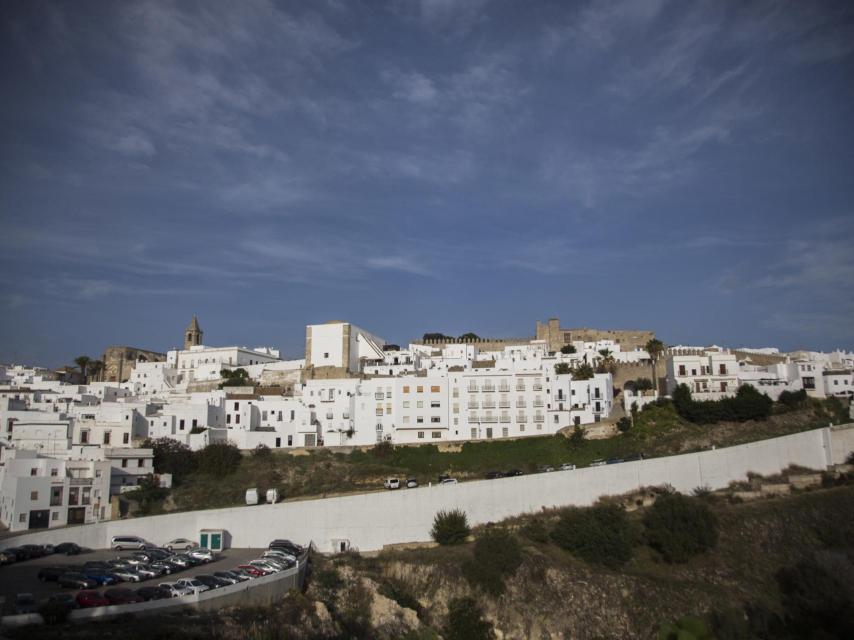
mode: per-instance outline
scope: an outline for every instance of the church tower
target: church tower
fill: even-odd
[[[202,343],[203,332],[200,327],[196,316],[194,315],[190,323],[185,331],[184,349],[188,350],[193,346],[201,345]]]

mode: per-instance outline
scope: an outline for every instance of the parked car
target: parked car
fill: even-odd
[[[25,544],[20,547],[30,552],[32,558],[37,558],[45,556],[53,553],[53,546],[51,545],[49,546],[50,552],[47,547],[43,545],[29,544]]]
[[[147,579],[152,578],[159,577],[165,573],[159,569],[154,568],[150,565],[138,565],[136,568],[136,572],[140,575],[141,579]]]
[[[75,543],[71,542],[64,542],[59,544],[55,548],[55,553],[67,555],[77,555],[83,550],[80,546]]]
[[[192,594],[193,590],[187,587],[179,585],[175,582],[163,582],[158,585],[158,587],[169,593],[170,597],[179,597]]]
[[[68,572],[61,575],[57,579],[57,584],[61,587],[83,589],[90,589],[98,586],[98,582],[93,579],[80,572]]]
[[[458,479],[454,478],[447,477],[447,478],[441,480],[439,484],[441,485],[445,485],[458,484]]]
[[[554,467],[550,465],[543,465],[538,468],[538,472],[551,472],[555,471]]]
[[[621,458],[616,457],[608,459],[606,464],[615,464],[624,462],[625,461]]]
[[[171,592],[167,589],[156,586],[147,586],[137,589],[136,594],[144,601],[167,599],[171,597]]]
[[[564,463],[560,465],[560,470],[564,471],[569,470],[574,470],[576,469],[576,465],[569,463]]]
[[[196,580],[207,586],[211,589],[217,589],[225,586],[229,586],[232,582],[210,575],[206,574],[196,575],[195,578]]]
[[[190,592],[196,594],[208,591],[210,587],[204,584],[195,578],[182,578],[177,581],[176,585],[190,590]]]
[[[190,558],[194,558],[202,561],[203,562],[209,562],[213,561],[215,556],[214,552],[209,549],[197,547],[187,552],[187,554]]]
[[[445,479],[450,479],[450,475],[446,474],[440,474],[438,477],[437,481],[440,485]]]
[[[40,569],[37,575],[38,579],[43,582],[52,581],[56,581],[63,574],[68,572],[68,568],[64,567],[45,567]]]
[[[149,566],[153,569],[159,570],[160,575],[167,575],[172,573],[182,568],[178,566],[171,563],[166,560],[157,560],[159,561],[152,562]]]
[[[82,590],[77,593],[76,600],[80,607],[85,608],[104,606],[108,606],[111,602],[100,593],[100,592],[92,590]]]
[[[506,477],[514,477],[523,475],[522,471],[518,469],[512,469],[506,473]]]
[[[98,569],[88,569],[83,572],[87,577],[95,581],[99,585],[112,585],[118,583],[121,579],[119,575],[111,571],[109,572]]]
[[[400,487],[400,480],[394,477],[390,477],[385,480],[384,485],[385,488],[390,490],[399,489]]]
[[[262,559],[271,558],[276,558],[288,560],[292,561],[296,561],[296,557],[293,555],[283,550],[279,549],[266,550],[262,555]]]
[[[607,463],[605,459],[595,459],[587,466],[593,467],[606,465]]]
[[[8,549],[0,551],[0,565],[12,564],[16,561],[16,557],[13,551]]]
[[[113,566],[113,561],[88,561],[83,564],[83,569],[100,569],[105,571],[110,570]]]
[[[270,549],[282,549],[295,556],[299,556],[303,552],[303,548],[300,545],[296,544],[289,540],[281,539],[276,539],[271,542],[268,547]]]
[[[67,592],[60,592],[52,594],[48,597],[46,602],[53,603],[57,603],[64,606],[68,609],[71,610],[79,608],[79,604],[77,603],[75,595]]]
[[[419,486],[418,482],[416,478],[408,478],[406,482],[406,487],[409,488],[416,488]]]
[[[214,576],[225,579],[231,579],[236,581],[232,583],[238,583],[250,580],[248,575],[231,570],[223,570],[221,571],[214,572]]]
[[[185,538],[176,538],[166,543],[165,548],[170,551],[178,550],[182,550],[186,551],[195,548],[198,544],[192,540]]]
[[[267,574],[271,573],[275,573],[281,570],[274,564],[270,562],[259,560],[253,560],[248,563],[252,566],[262,570]]]
[[[111,541],[111,548],[117,550],[133,549],[140,550],[145,549],[154,545],[151,545],[142,538],[135,536],[114,536]]]
[[[14,611],[16,615],[35,613],[37,610],[37,605],[33,594],[29,593],[20,593],[17,594],[14,607]]]
[[[266,558],[262,558],[262,561],[266,562],[281,570],[287,569],[295,565],[297,561],[283,558],[268,557]]]
[[[237,569],[244,572],[248,574],[254,578],[261,577],[270,573],[273,571],[252,565],[246,564],[238,565]]]
[[[139,563],[149,563],[154,560],[157,555],[148,551],[138,551],[130,554],[129,558]]]
[[[14,556],[14,562],[19,562],[28,560],[33,558],[34,556],[31,552],[26,549],[22,547],[14,547],[6,550],[7,553],[12,553]]]
[[[128,582],[139,582],[141,579],[141,575],[132,569],[123,567],[115,567],[111,572],[123,581]]]
[[[504,477],[504,476],[503,472],[499,471],[490,471],[485,474],[485,478],[488,479],[496,479]]]
[[[181,568],[188,568],[198,563],[188,556],[184,554],[180,554],[171,557],[167,560],[169,563]]]
[[[247,580],[254,579],[258,576],[247,570],[236,567],[236,568],[229,570],[238,577]]]
[[[131,589],[116,587],[117,588],[108,589],[104,592],[104,596],[112,605],[123,604],[129,604],[142,602],[144,599]]]
[[[624,461],[628,462],[629,461],[640,461],[645,459],[645,455],[642,453],[638,453],[625,457]]]

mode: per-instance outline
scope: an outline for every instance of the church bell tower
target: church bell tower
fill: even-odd
[[[188,350],[193,346],[197,346],[202,344],[203,332],[200,327],[196,316],[194,315],[190,323],[185,331],[184,350]]]

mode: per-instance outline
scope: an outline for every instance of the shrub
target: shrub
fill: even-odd
[[[585,364],[580,364],[575,368],[571,370],[572,375],[574,380],[586,380],[594,378],[594,370],[592,366],[588,364],[584,363]]]
[[[571,372],[570,365],[564,362],[561,362],[554,365],[555,373],[559,375],[568,374]]]
[[[450,601],[448,619],[442,636],[447,640],[494,640],[495,636],[492,624],[483,618],[483,612],[475,599],[468,597],[454,599]]]
[[[589,508],[570,508],[563,512],[551,535],[554,542],[562,548],[588,562],[601,564],[611,568],[619,567],[632,558],[636,535],[623,509],[615,505],[599,505]]]
[[[569,438],[569,442],[574,446],[579,446],[583,444],[585,440],[585,431],[581,426],[577,425],[573,429],[573,431]]]
[[[634,388],[638,391],[645,391],[653,389],[653,382],[648,378],[642,377],[638,378],[634,381]]]
[[[270,448],[263,444],[258,444],[252,451],[252,456],[255,458],[270,458],[272,453]]]
[[[620,432],[625,433],[629,431],[632,426],[632,422],[630,418],[624,416],[620,418],[617,422],[616,426]]]
[[[660,553],[665,561],[673,563],[685,562],[694,556],[714,547],[718,538],[716,518],[706,503],[678,494],[661,495],[644,516],[645,537],[649,545]]]
[[[139,479],[136,489],[132,490],[123,495],[127,498],[136,501],[138,505],[138,515],[145,515],[150,514],[155,504],[166,497],[170,493],[168,489],[160,487],[159,479],[153,475],[148,475]]]
[[[794,392],[786,390],[784,390],[780,395],[777,402],[789,410],[793,410],[805,407],[806,406],[808,397],[805,390],[802,389]]]
[[[781,593],[788,626],[795,637],[836,638],[854,638],[854,610],[845,585],[833,575],[815,563],[802,561],[792,567],[780,569],[776,577]]]
[[[725,398],[719,401],[694,401],[687,385],[681,384],[676,387],[672,395],[673,404],[680,416],[689,421],[698,424],[708,424],[723,421],[731,421],[744,422],[750,420],[760,420],[770,417],[774,402],[767,396],[749,385],[743,385],[739,388],[735,397]]]
[[[525,537],[534,542],[543,543],[548,542],[549,538],[549,530],[545,522],[540,518],[533,518],[521,528],[521,532]]]
[[[563,354],[575,354],[577,350],[576,349],[573,345],[565,345],[561,347],[560,352]]]
[[[68,618],[70,611],[69,607],[65,604],[57,601],[47,600],[38,608],[38,612],[42,617],[46,625],[58,625],[64,623]]]
[[[233,474],[237,469],[242,459],[242,455],[236,445],[230,442],[228,443],[213,443],[208,445],[196,453],[198,465],[198,470],[202,473],[220,476]]]
[[[438,543],[442,545],[451,545],[463,543],[470,534],[470,528],[467,521],[467,517],[464,511],[457,509],[447,511],[442,509],[436,514],[431,532],[432,538]]]
[[[521,547],[515,537],[504,529],[493,529],[478,537],[475,543],[473,558],[465,562],[462,567],[463,573],[471,585],[479,587],[491,595],[497,596],[503,593],[505,589],[505,579],[513,575],[522,563],[522,554]]]
[[[370,451],[376,457],[380,459],[385,459],[393,455],[394,451],[394,447],[390,441],[385,440],[375,445]]]
[[[174,484],[179,484],[185,475],[193,472],[196,468],[196,454],[186,445],[170,438],[160,438],[158,439],[146,439],[142,444],[142,448],[151,448],[153,452],[153,458],[154,468],[157,473],[165,473],[172,474]]]

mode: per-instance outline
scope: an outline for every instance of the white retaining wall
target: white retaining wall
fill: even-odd
[[[175,537],[196,538],[201,528],[223,528],[230,533],[233,547],[263,547],[275,538],[288,538],[302,544],[312,539],[319,551],[333,551],[336,540],[347,540],[352,547],[364,551],[380,549],[387,544],[429,540],[433,518],[439,509],[460,508],[467,512],[470,522],[479,524],[550,507],[593,504],[600,496],[626,493],[645,486],[669,484],[683,493],[698,487],[723,488],[731,482],[746,479],[748,471],[769,476],[793,465],[822,470],[843,460],[854,447],[854,424],[843,427],[820,429],[727,448],[619,464],[509,478],[444,485],[257,506],[189,512],[116,521],[41,532],[0,540],[0,548],[29,543],[55,543],[70,540],[91,548],[106,548],[112,535],[139,535],[159,545]]]

